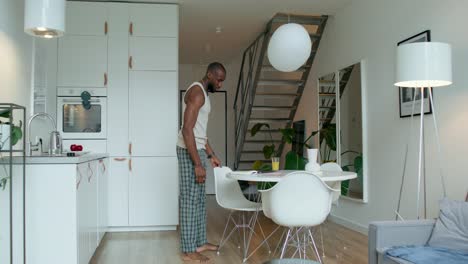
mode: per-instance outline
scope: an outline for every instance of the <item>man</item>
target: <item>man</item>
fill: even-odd
[[[186,91],[183,101],[183,121],[177,144],[177,155],[179,163],[180,193],[180,237],[182,256],[183,261],[193,261],[203,263],[209,262],[209,258],[200,253],[206,251],[216,251],[218,247],[207,242],[206,235],[205,181],[206,179],[206,160],[209,159],[213,168],[221,165],[220,161],[216,156],[207,139],[207,128],[208,118],[211,108],[208,92],[213,93],[221,88],[226,76],[226,71],[224,67],[221,63],[215,62],[209,65],[205,75],[201,81],[193,83]]]

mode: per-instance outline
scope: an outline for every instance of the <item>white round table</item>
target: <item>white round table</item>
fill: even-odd
[[[281,170],[276,172],[256,173],[249,173],[249,171],[233,171],[228,173],[227,177],[232,179],[245,181],[256,182],[279,182],[286,175],[293,172],[300,172],[295,170]],[[322,171],[316,174],[318,176],[325,182],[336,181],[343,181],[352,179],[357,178],[357,174],[355,172],[341,171]]]

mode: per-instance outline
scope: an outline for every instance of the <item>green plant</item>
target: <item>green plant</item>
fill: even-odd
[[[21,138],[22,138],[23,134],[21,129],[22,125],[22,121],[20,119],[18,127],[17,125],[11,124],[7,121],[3,122],[4,121],[0,120],[0,124],[11,125],[10,143],[12,147],[13,146],[16,145]],[[12,114],[10,110],[8,110],[0,113],[0,117],[10,119],[11,115]],[[2,146],[2,143],[4,142],[0,142],[0,146]]]
[[[322,162],[329,162],[334,161],[336,160],[331,160],[331,155],[332,151],[336,152],[337,148],[337,147],[336,124],[332,123],[325,123],[321,129],[317,131],[313,131],[316,133],[320,133],[320,137],[319,140],[320,144],[318,145],[322,146],[321,142],[325,143],[324,147],[320,147],[320,154]]]
[[[349,150],[347,151],[346,151],[341,154],[342,156],[348,153],[351,153],[356,155],[354,159],[352,164],[349,164],[341,167],[345,171],[352,171],[356,172],[357,176],[357,178],[361,183],[362,185],[363,177],[363,154],[355,151]],[[349,190],[349,184],[350,180],[346,180],[341,183],[341,194],[343,195],[347,195]]]
[[[266,123],[257,123],[252,127],[251,132],[252,137],[256,135],[263,127],[267,127],[271,143],[264,146],[262,150],[265,159],[270,159],[271,157],[280,156],[279,150],[274,143],[271,131],[270,125]],[[285,161],[285,169],[296,170],[300,169],[304,169],[305,165],[307,161],[304,157],[300,156],[295,152],[290,151],[286,154]],[[296,131],[292,128],[287,128],[285,129],[279,129],[282,136],[281,141],[288,144],[292,144]],[[254,169],[263,171],[267,170],[271,170],[271,166],[260,161],[256,161],[253,166]],[[310,148],[310,146],[307,142],[315,135],[319,132],[314,132],[300,145]]]

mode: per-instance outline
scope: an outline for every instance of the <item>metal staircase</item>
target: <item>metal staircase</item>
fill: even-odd
[[[234,105],[235,119],[235,144],[236,152],[234,169],[250,169],[254,161],[264,160],[262,149],[264,145],[274,143],[282,150],[284,145],[281,140],[280,128],[287,128],[291,127],[299,103],[313,63],[328,16],[305,16],[281,14],[277,14],[268,23],[265,31],[244,51],[242,61]],[[269,64],[266,52],[271,35],[280,26],[289,22],[301,24],[307,29],[313,42],[311,55],[305,64],[296,71],[288,73],[278,71]],[[250,128],[257,123],[267,123],[271,126],[269,130],[261,130],[253,139],[250,135]]]

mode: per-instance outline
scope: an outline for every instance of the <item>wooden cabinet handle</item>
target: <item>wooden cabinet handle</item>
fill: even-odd
[[[107,86],[108,80],[107,73],[104,73],[104,86]]]
[[[129,68],[132,69],[133,65],[133,60],[131,55],[129,58]]]
[[[118,162],[125,161],[126,161],[126,158],[114,158],[115,161],[120,161]]]
[[[128,151],[131,156],[132,154],[132,143],[129,143]]]
[[[106,36],[108,33],[108,25],[107,20],[104,25],[104,32]]]
[[[94,173],[91,167],[91,163],[88,163],[88,183],[92,181],[91,180],[92,178]]]
[[[129,26],[129,31],[130,35],[133,35],[133,22],[131,22]]]
[[[102,172],[105,172],[106,171],[106,167],[105,164],[102,159],[100,160],[99,161],[100,165],[101,163]]]
[[[132,171],[132,159],[129,159],[129,171]]]

